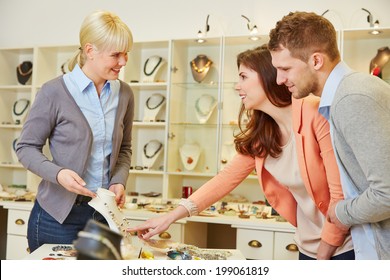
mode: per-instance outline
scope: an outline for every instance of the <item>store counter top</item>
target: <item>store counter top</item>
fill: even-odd
[[[32,253],[27,256],[24,260],[76,260],[75,252],[73,245],[44,244]],[[242,253],[238,250],[228,249],[230,250],[223,250],[219,249],[219,251],[224,251],[224,252],[228,251],[230,256],[226,260],[246,260]],[[153,250],[150,250],[154,256],[153,260],[170,260],[165,253]],[[61,248],[68,247],[69,250],[61,250]],[[201,249],[204,250],[214,250],[212,249]],[[69,247],[73,248],[71,249]]]

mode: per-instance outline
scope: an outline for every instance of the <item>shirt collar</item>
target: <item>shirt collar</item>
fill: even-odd
[[[340,83],[344,76],[352,72],[352,71],[345,62],[341,61],[335,66],[335,67],[330,74],[326,82],[321,96],[321,100],[319,106],[319,108],[324,107],[330,107],[334,98],[337,89]]]
[[[85,92],[83,91],[89,87],[89,86],[93,84],[92,80],[88,78],[85,74],[81,69],[78,64],[76,64],[73,70],[69,74],[71,77],[75,82],[80,91],[81,92]],[[108,92],[110,92],[110,88],[111,81],[107,81],[103,88],[107,88]]]

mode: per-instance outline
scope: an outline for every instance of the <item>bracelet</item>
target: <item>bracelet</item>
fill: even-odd
[[[189,217],[193,216],[198,215],[199,212],[198,209],[197,205],[195,203],[188,199],[181,199],[179,203],[181,206],[185,207],[189,214]]]

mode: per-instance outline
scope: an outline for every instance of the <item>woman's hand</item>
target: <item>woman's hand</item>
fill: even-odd
[[[128,228],[127,231],[130,232],[137,232],[138,237],[142,239],[147,240],[154,236],[154,235],[159,234],[167,230],[171,224],[181,218],[188,216],[188,212],[186,208],[180,205],[167,214],[157,217],[148,220],[142,224],[133,228]]]
[[[122,208],[124,205],[126,199],[125,188],[122,184],[114,184],[109,187],[109,190],[115,193],[115,199],[118,207]]]
[[[59,184],[69,191],[78,194],[91,197],[93,198],[97,195],[95,193],[89,190],[85,187],[86,185],[85,181],[75,172],[73,170],[67,169],[61,169],[57,175],[57,180]]]

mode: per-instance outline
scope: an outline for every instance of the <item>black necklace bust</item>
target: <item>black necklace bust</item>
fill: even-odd
[[[31,61],[24,61],[16,67],[17,78],[19,83],[23,85],[25,85],[31,77],[32,73],[33,65]]]

